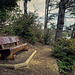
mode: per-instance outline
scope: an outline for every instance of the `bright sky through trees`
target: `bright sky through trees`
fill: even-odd
[[[43,18],[41,21],[43,23],[44,23],[45,13],[45,0],[31,0],[31,2],[28,2],[28,12],[34,12],[36,9],[36,12],[39,14],[37,15]],[[69,19],[65,19],[65,25],[70,25],[74,23],[75,19],[67,18]],[[23,10],[23,4],[22,0],[21,1],[19,4],[21,5],[21,9]],[[51,22],[57,23],[57,18],[54,18],[56,19]],[[52,10],[53,14],[55,11],[55,13],[59,11],[56,9],[53,11]],[[68,16],[68,15],[67,14],[67,16]]]

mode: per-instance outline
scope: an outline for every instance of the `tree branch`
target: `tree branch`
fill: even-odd
[[[66,5],[69,1],[70,0],[65,0],[63,5]],[[62,0],[62,1],[63,1],[64,0]]]
[[[75,7],[75,6],[74,2],[73,4],[68,5],[67,4],[66,9],[71,7]]]

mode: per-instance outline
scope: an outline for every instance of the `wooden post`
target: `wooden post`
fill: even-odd
[[[0,49],[4,49],[4,46],[2,45],[0,45]]]
[[[9,55],[9,56],[4,59],[7,59],[14,60],[15,59],[15,55]]]
[[[20,44],[17,42],[15,42],[16,47],[18,45]]]

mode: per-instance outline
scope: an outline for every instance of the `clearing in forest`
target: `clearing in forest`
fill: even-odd
[[[16,56],[16,60],[14,62],[12,60],[8,61],[11,63],[13,62],[14,63],[13,64],[18,61],[18,63],[20,59],[22,63],[22,59],[24,62],[23,58],[24,60],[25,56],[28,57],[27,55],[29,54],[27,54],[29,52],[33,52],[33,50],[37,50],[37,52],[34,56],[30,62],[27,67],[23,67],[16,70],[12,69],[5,68],[1,67],[0,68],[1,72],[0,70],[0,75],[60,75],[58,69],[57,63],[55,58],[53,57],[52,56],[52,51],[50,47],[51,46],[41,45],[41,44],[34,46],[29,44],[29,48],[28,52],[27,50],[25,55],[25,52],[24,52],[21,53]],[[6,62],[7,60],[3,61],[0,62]],[[21,58],[20,56],[21,54]]]

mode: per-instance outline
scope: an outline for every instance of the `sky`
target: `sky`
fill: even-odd
[[[37,9],[37,12],[40,17],[44,17],[43,18],[42,22],[44,23],[45,13],[45,0],[31,0],[31,2],[28,2],[28,13],[29,11],[34,12],[35,9]],[[75,21],[75,19],[68,18],[66,19],[65,20],[65,26],[68,26],[74,23]],[[52,14],[54,12],[58,12],[58,9],[54,9],[56,10],[52,11]],[[54,20],[52,21],[55,23],[57,23],[57,18]],[[67,16],[69,16],[68,14]],[[34,5],[34,6],[33,7],[33,5]]]
[[[38,16],[44,18],[40,21],[44,24],[45,16],[45,0],[30,0],[32,1],[28,2],[27,9],[28,12],[34,12],[36,9],[36,11],[38,14]],[[75,21],[75,19],[73,19],[67,18],[69,19],[65,19],[65,25],[68,25],[66,26],[73,24]],[[23,10],[23,1],[21,0],[22,1],[18,3],[22,6],[20,8]],[[57,19],[56,17],[55,20],[52,21],[57,24]],[[53,10],[55,11],[51,11],[54,12],[58,12],[58,9]],[[25,11],[23,11],[23,12],[24,12]],[[68,16],[68,15],[67,14],[67,16]]]
[[[28,11],[35,12],[33,11],[37,10],[39,16],[43,17],[45,13],[45,0],[33,0],[30,2],[28,2]]]
[[[45,12],[45,0],[31,0],[31,2],[28,2],[28,12],[32,12],[36,11],[37,14],[38,12],[38,16],[44,18],[39,20],[44,24]]]

